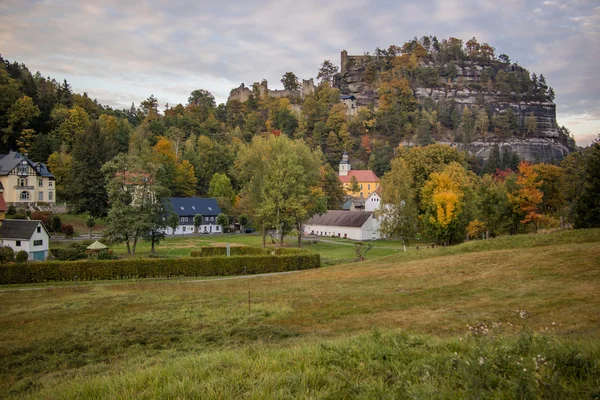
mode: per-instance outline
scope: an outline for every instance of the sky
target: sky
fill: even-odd
[[[328,59],[339,65],[341,49],[346,49],[349,54],[361,54],[392,45],[400,45],[416,36],[435,35],[440,39],[452,36],[467,40],[473,37],[494,47],[497,54],[506,53],[513,60],[538,75],[543,74],[556,93],[558,123],[572,130],[579,145],[588,145],[600,132],[600,0],[567,1],[487,0],[373,0],[369,1],[285,0],[251,0],[239,1],[185,0],[121,1],[0,0],[0,53],[4,58],[26,64],[31,71],[60,80],[67,79],[76,92],[86,92],[101,103],[117,108],[127,108],[154,94],[162,105],[184,103],[193,90],[206,89],[214,95],[218,103],[225,102],[231,88],[267,79],[271,88],[281,88],[280,77],[289,70],[304,79],[315,77],[322,61]]]

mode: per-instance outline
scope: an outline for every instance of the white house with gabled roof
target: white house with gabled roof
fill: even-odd
[[[49,255],[49,245],[50,235],[42,222],[38,220],[4,220],[0,226],[0,246],[7,247],[11,247],[16,253],[22,250],[26,251],[29,256],[28,260],[36,260],[43,261],[47,259]]]

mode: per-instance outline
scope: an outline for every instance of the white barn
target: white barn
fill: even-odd
[[[29,253],[29,260],[38,260],[43,261],[47,259],[49,255],[49,242],[50,236],[47,230],[41,221],[37,220],[5,220],[0,227],[0,246],[11,247],[15,253],[23,250]]]
[[[361,211],[347,211],[333,210],[321,215],[315,215],[304,224],[304,233],[319,236],[332,236],[360,241],[380,239],[379,226],[379,222],[375,217],[373,212]]]

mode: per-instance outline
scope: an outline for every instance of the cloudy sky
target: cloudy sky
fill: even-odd
[[[282,73],[292,71],[301,78],[315,77],[320,63],[327,58],[339,65],[340,50],[345,49],[351,54],[360,54],[393,44],[400,45],[415,36],[434,35],[440,39],[452,36],[467,40],[474,36],[496,48],[496,54],[505,53],[532,72],[543,73],[556,92],[558,122],[573,131],[580,145],[585,145],[600,132],[600,1],[452,0],[377,1],[276,0],[214,1],[210,0],[98,1],[28,0],[0,0],[0,53],[5,58],[25,63],[32,71],[61,80],[66,78],[75,89],[116,108],[128,107],[154,94],[162,104],[185,103],[190,92],[199,88],[210,90],[219,102],[226,101],[229,91],[243,82],[247,84],[266,78],[271,88],[279,87]]]

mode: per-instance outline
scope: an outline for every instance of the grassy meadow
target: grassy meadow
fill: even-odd
[[[371,257],[361,263],[343,263],[314,270],[248,279],[165,280],[93,283],[82,285],[0,287],[0,397],[65,399],[86,398],[383,398],[598,398],[600,388],[600,229],[507,237],[444,248],[398,251]],[[353,247],[321,242],[317,246],[334,246],[340,260],[354,252]],[[394,248],[393,241],[375,244]],[[249,244],[260,236],[246,235]]]

